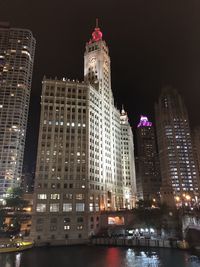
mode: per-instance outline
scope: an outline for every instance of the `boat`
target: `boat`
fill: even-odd
[[[16,241],[7,241],[9,242],[0,243],[0,253],[5,253],[18,252],[26,250],[32,248],[34,244],[32,241],[20,241],[14,240]]]

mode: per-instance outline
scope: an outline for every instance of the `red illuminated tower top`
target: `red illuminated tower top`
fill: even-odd
[[[96,42],[102,39],[103,34],[102,33],[100,30],[100,28],[98,26],[98,19],[96,19],[96,26],[92,34],[92,40],[91,38],[90,42]]]

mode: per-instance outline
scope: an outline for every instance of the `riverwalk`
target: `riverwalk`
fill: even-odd
[[[147,247],[166,248],[179,248],[179,241],[166,240],[156,239],[141,239],[137,238],[131,239],[122,238],[118,238],[110,237],[112,238],[102,237],[98,237],[100,238],[95,238],[91,239],[91,244],[95,245],[118,246],[140,247]]]

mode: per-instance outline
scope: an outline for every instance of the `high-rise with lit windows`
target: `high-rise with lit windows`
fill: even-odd
[[[200,173],[200,127],[199,126],[195,127],[195,128],[193,132],[193,144],[194,148],[195,160],[197,167],[199,175]],[[200,181],[199,179],[199,183],[200,185]]]
[[[64,244],[85,242],[89,236],[97,232],[99,228],[99,215],[101,211],[116,210],[133,207],[135,198],[135,177],[132,132],[127,117],[124,121],[119,110],[115,108],[111,87],[110,59],[107,45],[103,39],[101,30],[96,26],[91,39],[86,45],[84,57],[84,81],[80,82],[63,78],[62,80],[44,78],[42,85],[41,112],[35,184],[35,201],[31,234],[36,243]]]
[[[153,125],[146,116],[141,115],[140,120],[137,126],[136,132],[137,152],[138,159],[136,180],[137,184],[137,193],[138,199],[149,200],[155,199],[159,198],[159,193],[161,184],[160,167],[159,163],[157,150],[156,145],[155,130]]]
[[[198,192],[198,175],[195,164],[190,129],[188,115],[185,105],[179,93],[174,88],[166,87],[162,91],[158,101],[155,106],[156,116],[156,124],[158,144],[162,181],[163,185],[172,187],[175,198],[178,200],[182,199],[187,193],[188,199],[192,200]],[[168,193],[163,190],[164,193]]]
[[[23,159],[24,151],[26,130],[30,97],[31,85],[35,46],[35,40],[31,32],[26,29],[12,28],[11,29],[7,23],[0,23],[0,195],[3,196],[9,187],[19,187],[21,180]]]

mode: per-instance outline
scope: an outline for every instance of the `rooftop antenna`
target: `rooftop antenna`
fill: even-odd
[[[96,18],[96,28],[98,28],[98,18]]]

